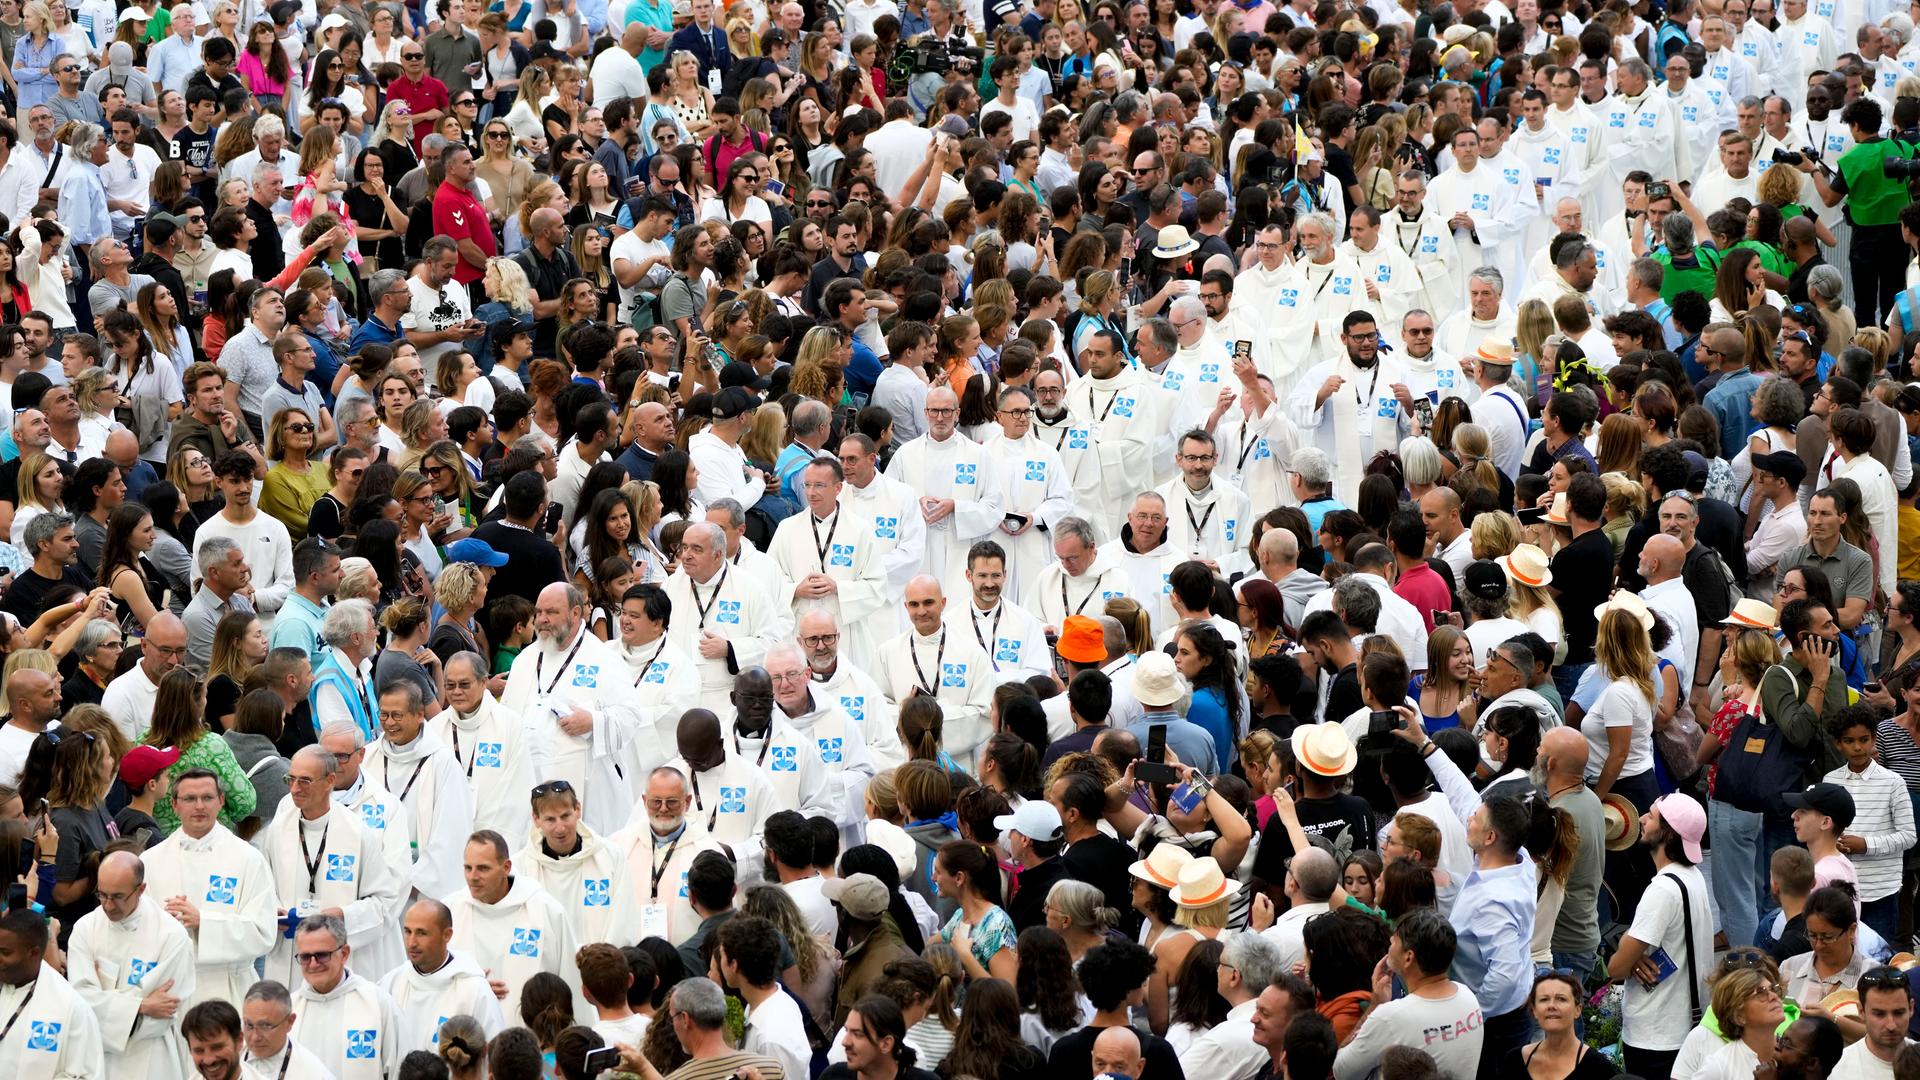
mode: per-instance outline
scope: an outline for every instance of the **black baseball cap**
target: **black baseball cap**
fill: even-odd
[[[722,388],[740,387],[756,391],[764,391],[771,385],[770,376],[761,376],[752,365],[742,361],[733,361],[724,366],[718,379]]]
[[[1804,479],[1807,471],[1804,461],[1794,452],[1781,450],[1772,452],[1753,458],[1751,464],[1754,471],[1762,471],[1778,477],[1792,487],[1797,488]]]
[[[749,391],[739,386],[732,386],[724,389],[712,398],[711,419],[716,420],[732,419],[757,408],[760,403],[758,397]]]
[[[1831,818],[1835,831],[1844,832],[1855,819],[1855,804],[1851,795],[1845,787],[1832,783],[1822,782],[1810,785],[1800,792],[1788,792],[1782,796],[1784,803],[1791,809],[1808,809]]]
[[[1464,576],[1464,586],[1466,592],[1484,599],[1494,599],[1507,595],[1509,588],[1506,572],[1499,564],[1491,560],[1476,560],[1467,567]]]

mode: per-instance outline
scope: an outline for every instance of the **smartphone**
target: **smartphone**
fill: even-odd
[[[1430,609],[1430,620],[1436,627],[1448,624],[1448,621],[1452,614],[1451,609]]]
[[[1236,361],[1245,358],[1250,358],[1252,342],[1249,340],[1236,340],[1233,345],[1233,355]]]
[[[1520,509],[1517,514],[1517,518],[1520,524],[1524,526],[1538,524],[1544,521],[1547,512],[1545,508],[1534,507]]]
[[[637,197],[644,192],[645,182],[641,177],[635,176],[627,179],[625,187],[629,197]]]
[[[620,1064],[620,1051],[614,1047],[604,1047],[587,1052],[583,1063],[582,1074],[590,1080],[606,1072],[617,1070]]]
[[[1369,714],[1368,736],[1389,735],[1400,727],[1402,722],[1400,716],[1392,710],[1372,710]]]
[[[1149,726],[1149,734],[1145,752],[1145,760],[1154,764],[1164,764],[1166,751],[1166,724],[1154,724]]]
[[[768,180],[765,185],[765,190],[769,193],[778,196],[785,196],[787,188],[783,182],[776,180]]]
[[[1133,774],[1136,781],[1152,784],[1173,784],[1179,781],[1179,773],[1173,766],[1141,759],[1133,762]]]
[[[1015,513],[1009,513],[1004,516],[1005,520],[1011,523],[1017,528],[1026,526],[1030,518],[1026,515]]]

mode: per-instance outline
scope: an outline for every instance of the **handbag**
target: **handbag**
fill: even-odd
[[[1746,811],[1784,818],[1789,812],[1782,799],[1783,793],[1800,790],[1806,769],[1812,764],[1812,752],[1793,747],[1778,727],[1767,719],[1758,699],[1754,708],[1736,726],[1721,756],[1715,787],[1715,798]],[[1762,684],[1778,670],[1792,681],[1796,698],[1800,690],[1796,676],[1780,665],[1771,666],[1762,676]]]

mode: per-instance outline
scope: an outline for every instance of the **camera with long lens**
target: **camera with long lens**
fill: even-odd
[[[1800,152],[1784,149],[1775,149],[1771,154],[1771,159],[1774,163],[1791,165],[1796,166],[1806,159]]]
[[[1889,178],[1906,180],[1912,182],[1920,179],[1920,157],[1890,158],[1883,159],[1884,174]]]

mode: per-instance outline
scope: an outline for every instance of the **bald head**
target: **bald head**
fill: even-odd
[[[183,621],[176,614],[163,610],[148,621],[140,664],[151,681],[157,684],[162,676],[184,662],[187,642],[187,631]]]
[[[1722,364],[1730,368],[1738,366],[1744,362],[1746,349],[1744,335],[1737,329],[1729,327],[1716,330],[1709,336],[1709,344]]]
[[[530,232],[536,236],[552,231],[556,225],[564,226],[564,216],[558,211],[550,207],[543,207],[534,211],[529,220]]]
[[[1141,1045],[1137,1034],[1125,1024],[1104,1028],[1094,1042],[1092,1053],[1094,1075],[1109,1074],[1123,1076],[1139,1076],[1142,1063]]]
[[[1656,534],[1648,539],[1643,549],[1641,559],[1640,572],[1651,586],[1679,577],[1687,555],[1681,540],[1666,534]]]
[[[1130,653],[1130,643],[1125,626],[1116,618],[1106,615],[1099,615],[1094,618],[1102,630],[1104,648],[1109,662]]]
[[[139,856],[125,851],[115,851],[101,859],[95,880],[95,895],[99,900],[101,912],[111,921],[118,923],[132,915],[139,908],[144,882],[144,868]]]
[[[14,717],[22,726],[43,727],[59,715],[61,703],[59,682],[51,673],[21,667],[8,676],[5,685]]]
[[[1589,754],[1589,745],[1577,727],[1560,726],[1550,730],[1542,736],[1539,751],[1540,759],[1545,762],[1549,788],[1556,788],[1569,783],[1579,783],[1583,778]]]
[[[1318,848],[1311,848],[1296,854],[1287,868],[1293,885],[1302,901],[1310,903],[1323,903],[1329,900],[1338,881],[1340,868],[1330,853]]]
[[[440,930],[450,930],[452,926],[452,914],[447,905],[436,899],[423,897],[408,907],[407,912],[408,919],[418,918],[425,924]]]
[[[934,576],[922,574],[915,577],[905,586],[904,599],[908,615],[916,632],[924,636],[932,636],[938,632],[946,601],[940,584]]]

